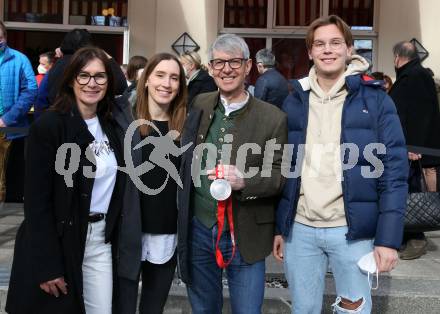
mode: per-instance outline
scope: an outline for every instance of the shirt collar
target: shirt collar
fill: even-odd
[[[246,98],[245,100],[241,102],[231,103],[228,104],[227,100],[222,96],[220,94],[220,99],[223,106],[225,110],[225,115],[228,116],[233,112],[241,109],[246,105],[249,100],[249,94],[247,91],[243,91],[246,93]]]

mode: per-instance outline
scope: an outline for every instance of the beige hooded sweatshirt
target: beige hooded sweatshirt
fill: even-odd
[[[345,72],[327,93],[322,90],[318,83],[315,67],[311,68],[308,77],[300,81],[304,90],[310,89],[308,124],[306,138],[305,154],[302,165],[300,193],[295,221],[312,227],[337,227],[346,225],[342,188],[342,175],[340,151],[341,123],[343,105],[348,92],[344,81],[347,76],[365,72],[369,65],[363,57],[353,54],[352,59]]]

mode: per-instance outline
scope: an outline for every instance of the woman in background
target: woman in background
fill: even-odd
[[[148,61],[146,57],[140,56],[131,57],[127,66],[127,74],[128,88],[124,91],[123,95],[126,96],[132,107],[134,108],[136,103],[136,91],[137,83]]]
[[[185,75],[187,79],[188,91],[188,97],[187,102],[189,106],[196,95],[208,92],[217,91],[217,87],[213,79],[209,74],[204,66],[202,65],[200,56],[197,52],[193,51],[183,53],[180,57],[180,61],[185,71]]]

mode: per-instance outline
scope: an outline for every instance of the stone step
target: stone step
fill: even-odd
[[[412,261],[400,261],[398,267],[391,273],[380,277],[379,289],[373,292],[374,313],[386,314],[390,313],[404,314],[408,313],[427,314],[440,314],[440,232],[431,232],[426,234],[429,240],[428,253],[419,259]],[[22,204],[9,204],[0,203],[0,313],[3,313],[9,279],[10,266],[12,261],[15,232],[23,218],[23,211]],[[290,313],[290,298],[283,272],[283,266],[270,257],[266,261],[266,272],[267,286],[265,292],[265,297],[263,313]],[[192,313],[187,298],[185,286],[176,280],[172,287],[165,311],[169,314],[178,313]],[[326,288],[324,300],[324,313],[331,313],[331,305],[336,298],[333,280],[329,274],[326,279]],[[225,287],[224,293],[225,307],[224,313],[230,313],[229,298],[227,287]]]
[[[419,279],[411,278],[394,278],[389,276],[385,276],[380,278],[379,289],[373,291],[373,313],[388,314],[412,314],[416,313],[433,314],[440,314],[440,280]],[[263,308],[263,313],[268,314],[273,314],[290,313],[291,301],[288,288],[265,288],[265,298]],[[184,313],[192,313],[187,297],[185,285],[179,282],[173,283],[164,314]],[[326,287],[324,299],[323,313],[332,313],[331,305],[334,301],[336,297],[335,292],[334,282],[331,275],[326,275]],[[229,299],[229,293],[227,287],[224,290],[224,308],[223,313],[231,313]]]
[[[411,314],[415,313],[434,314],[440,313],[440,280],[436,278],[434,279],[422,278],[413,278],[400,276],[381,276],[378,290],[373,291],[373,313],[388,314],[388,313]],[[283,281],[283,277],[279,274],[267,273],[267,286],[265,290],[265,298],[263,308],[263,313],[268,314],[275,314],[290,313],[291,300],[288,289]],[[172,286],[164,314],[191,313],[191,308],[187,298],[186,287],[180,280],[175,280]],[[330,273],[326,277],[326,287],[324,299],[324,308],[323,313],[332,313],[331,306],[336,297],[334,283]],[[9,276],[9,269],[1,266],[0,271],[0,314],[5,303]],[[229,292],[225,283],[224,296],[224,309],[223,313],[230,313]]]

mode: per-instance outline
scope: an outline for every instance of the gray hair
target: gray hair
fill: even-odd
[[[249,48],[244,39],[234,34],[225,34],[218,36],[214,42],[211,46],[208,51],[208,59],[211,60],[213,59],[213,54],[214,50],[223,52],[231,54],[240,53],[242,54],[244,59],[249,59],[250,55]]]
[[[394,45],[393,50],[393,52],[394,56],[398,56],[412,60],[418,58],[418,56],[416,48],[413,43],[406,41],[401,41]]]
[[[260,49],[256,54],[256,61],[257,63],[261,63],[266,67],[274,67],[276,62],[274,54],[268,49]]]

